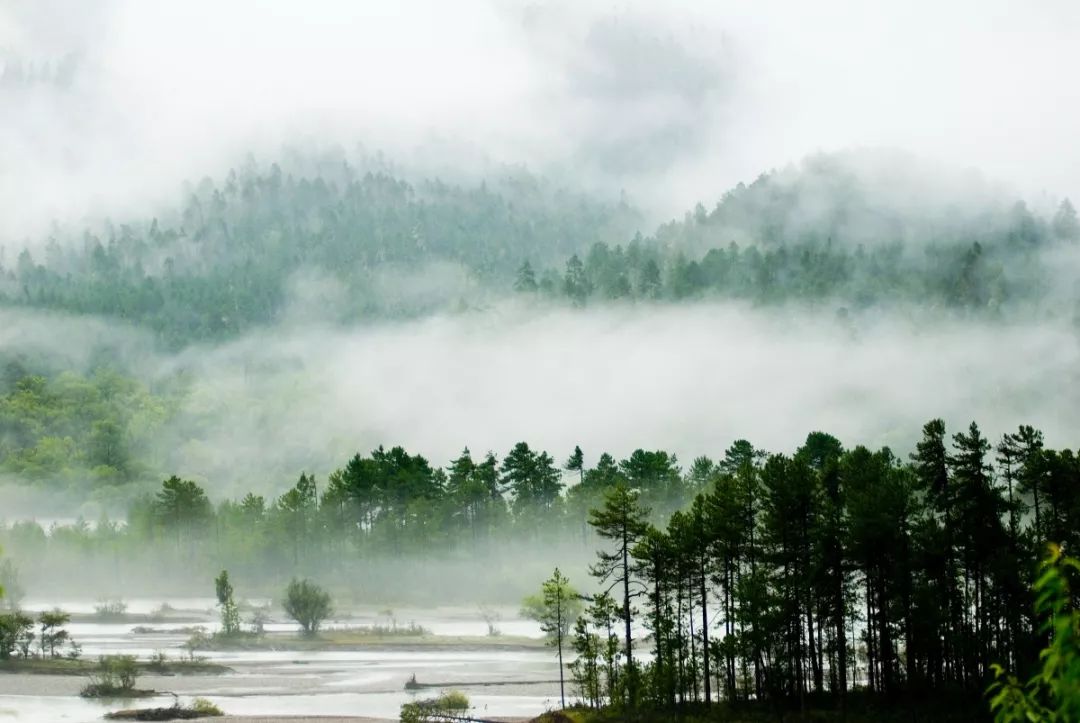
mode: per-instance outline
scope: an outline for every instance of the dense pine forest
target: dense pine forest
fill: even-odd
[[[645,495],[624,482],[607,492],[602,506],[590,512],[590,524],[607,543],[589,573],[606,589],[583,611],[567,641],[578,655],[573,667],[579,698],[590,707],[665,708],[717,699],[771,701],[782,709],[830,700],[842,710],[845,696],[856,689],[897,703],[937,698],[944,707],[949,694],[982,692],[993,678],[993,665],[1030,675],[1036,671],[1038,652],[1051,637],[1029,591],[1043,573],[1036,571],[1048,540],[1075,550],[1080,510],[1077,457],[1070,451],[1045,450],[1039,431],[1024,425],[994,446],[975,425],[948,438],[941,420],[932,420],[907,461],[888,450],[846,449],[829,434],[813,433],[792,455],[768,454],[743,441],[735,443],[716,466],[712,485],[660,526],[653,525]]]

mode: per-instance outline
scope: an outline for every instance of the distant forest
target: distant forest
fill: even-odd
[[[335,287],[334,303],[323,310],[329,321],[345,323],[480,307],[505,295],[582,305],[630,300],[739,299],[758,304],[793,302],[831,304],[837,311],[903,305],[995,314],[1027,303],[1072,316],[1077,310],[1077,289],[1058,290],[1044,252],[1077,244],[1080,234],[1076,211],[1067,199],[1045,219],[1019,201],[993,200],[910,208],[881,197],[880,189],[867,188],[839,157],[821,156],[808,160],[799,171],[772,172],[726,193],[711,211],[701,206],[647,236],[641,235],[642,215],[625,201],[605,204],[518,170],[492,181],[463,186],[436,180],[409,181],[389,170],[360,171],[340,159],[291,172],[249,163],[216,183],[208,179],[191,188],[179,209],[78,231],[60,230],[27,250],[8,242],[0,259],[0,304],[104,316],[151,330],[164,349],[224,339],[283,320],[291,298],[310,292],[289,283],[309,271]]]

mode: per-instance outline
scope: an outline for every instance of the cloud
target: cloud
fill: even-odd
[[[351,329],[302,327],[254,335],[214,350],[191,350],[160,368],[164,374],[183,366],[195,381],[181,427],[199,438],[176,446],[172,460],[177,472],[206,480],[220,494],[255,488],[283,489],[303,469],[324,474],[356,452],[399,443],[444,465],[464,447],[503,454],[520,439],[560,457],[580,444],[593,463],[603,450],[622,458],[638,447],[673,449],[686,465],[697,455],[719,456],[735,439],[744,438],[772,451],[792,451],[811,430],[829,431],[848,444],[891,445],[900,455],[909,452],[925,421],[941,415],[955,432],[975,418],[992,438],[1025,422],[1045,429],[1049,444],[1069,445],[1080,418],[1076,395],[1061,391],[1077,387],[1080,349],[1072,328],[969,324],[895,315],[838,322],[829,313],[757,310],[734,304],[705,303],[685,306],[600,308],[583,311],[553,308],[538,313],[503,304],[484,312]]]
[[[0,8],[0,58],[7,81],[0,90],[0,236],[10,243],[40,232],[48,218],[135,214],[174,198],[181,179],[219,173],[244,154],[277,155],[283,144],[301,141],[381,149],[420,166],[465,166],[487,161],[521,163],[605,193],[626,189],[659,219],[704,200],[708,205],[728,186],[813,152],[858,146],[898,146],[949,164],[978,167],[1029,194],[1080,194],[1080,157],[1071,137],[1080,120],[1080,92],[1067,74],[1080,64],[1080,8],[1063,0],[1035,5],[995,0],[983,3],[874,5],[832,0],[815,4],[768,2],[599,3],[410,0],[392,4],[336,0],[208,2],[20,0]],[[65,62],[64,82],[44,82]],[[34,82],[10,69],[36,67]]]
[[[105,359],[126,366],[155,390],[184,389],[177,416],[158,433],[153,456],[171,473],[203,481],[216,498],[254,491],[278,495],[304,470],[324,476],[356,453],[399,444],[443,466],[464,448],[502,455],[521,439],[561,459],[579,444],[592,464],[605,451],[623,458],[639,447],[674,451],[686,466],[699,454],[718,458],[733,441],[743,437],[768,450],[790,452],[813,430],[829,431],[848,445],[890,446],[901,456],[910,452],[925,421],[940,415],[954,432],[976,419],[991,440],[1025,422],[1044,430],[1050,446],[1071,446],[1080,418],[1080,338],[1066,321],[1035,325],[968,321],[909,310],[837,317],[830,309],[756,308],[734,303],[527,308],[504,301],[484,310],[354,327],[319,324],[317,317],[297,315],[290,322],[214,347],[192,347],[174,355],[156,353],[148,336],[90,320],[16,311],[0,314],[0,349],[64,368],[87,369]],[[298,279],[297,292],[327,283],[313,276]]]
[[[1080,91],[1067,74],[1080,65],[1080,7],[1062,1],[1027,6],[1001,0],[960,4],[756,3],[541,3],[415,0],[390,4],[335,0],[166,3],[134,0],[82,3],[20,0],[0,7],[0,242],[10,247],[46,229],[47,222],[105,215],[145,217],[176,196],[181,179],[220,173],[251,152],[265,160],[287,144],[379,148],[411,167],[469,172],[485,163],[520,163],[606,194],[624,188],[659,219],[701,200],[710,205],[726,187],[821,149],[898,146],[943,164],[978,167],[1029,195],[1080,192],[1080,152],[1072,138],[1080,120]],[[1067,326],[1007,327],[886,317],[864,320],[854,338],[827,315],[767,312],[723,304],[530,313],[505,303],[478,313],[351,329],[318,326],[321,308],[340,305],[341,289],[331,278],[300,274],[293,290],[313,302],[295,306],[287,324],[220,347],[192,349],[178,358],[155,356],[137,334],[117,352],[142,359],[139,373],[152,378],[188,369],[196,381],[170,457],[178,472],[216,481],[222,490],[274,484],[304,468],[324,470],[357,450],[399,442],[444,462],[465,445],[502,451],[522,438],[560,454],[576,445],[623,455],[640,445],[717,455],[737,436],[773,449],[792,449],[809,429],[826,428],[848,441],[907,447],[925,418],[943,414],[955,426],[975,417],[997,432],[1025,420],[1044,427],[1058,444],[1077,423],[1075,398],[1076,336]],[[90,363],[76,338],[112,333],[105,324],[5,313],[0,345],[65,339],[68,364]],[[427,304],[424,289],[404,288],[392,268],[373,280],[373,294],[394,290],[402,304]],[[470,282],[454,267],[442,267],[442,285],[466,294]]]

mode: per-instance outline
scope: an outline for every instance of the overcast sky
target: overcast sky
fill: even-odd
[[[0,6],[0,56],[6,65],[0,104],[0,233],[31,233],[40,219],[86,212],[138,213],[139,204],[172,200],[184,179],[219,173],[248,151],[270,160],[286,142],[362,145],[419,164],[525,163],[536,170],[607,193],[623,188],[659,219],[702,201],[711,206],[726,187],[816,151],[862,146],[896,146],[938,161],[979,168],[1029,197],[1080,194],[1080,149],[1072,137],[1080,126],[1080,4],[1069,2],[701,2],[648,3],[401,0],[397,2],[247,0],[164,2],[145,0],[5,0]],[[69,82],[56,70],[67,55],[76,58]]]

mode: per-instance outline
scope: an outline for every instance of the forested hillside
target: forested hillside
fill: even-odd
[[[548,291],[561,293],[576,303],[624,298],[680,300],[713,297],[742,299],[757,303],[832,303],[836,308],[855,309],[904,305],[997,314],[1009,309],[1047,307],[1072,314],[1079,309],[1076,289],[1062,285],[1051,256],[1062,249],[1074,249],[1080,238],[1076,209],[1067,198],[1045,216],[972,175],[938,177],[939,170],[902,157],[847,153],[811,156],[801,166],[766,173],[748,185],[741,184],[725,193],[710,211],[700,204],[680,220],[661,225],[652,236],[621,245],[595,244],[585,253],[569,258],[559,279],[549,281]],[[524,266],[518,273],[517,289],[534,289],[535,270]]]
[[[253,165],[231,171],[220,183],[206,179],[188,192],[181,206],[158,216],[141,216],[72,234],[57,233],[34,251],[25,250],[6,262],[1,287],[3,303],[112,317],[152,329],[168,347],[229,338],[255,326],[279,322],[290,297],[289,281],[298,272],[315,271],[340,288],[340,308],[323,310],[331,322],[410,315],[478,301],[475,287],[501,289],[524,258],[552,262],[596,241],[615,242],[632,234],[639,216],[625,204],[603,204],[553,186],[523,172],[507,173],[489,183],[461,186],[432,179],[413,184],[385,170],[359,172],[341,161],[300,176],[284,173],[276,163],[267,168]],[[378,275],[392,269],[388,281]]]
[[[0,476],[8,476],[25,482],[63,489],[79,488],[85,495],[98,485],[112,485],[139,481],[157,473],[156,465],[152,464],[154,438],[174,411],[173,400],[150,393],[145,386],[134,378],[100,368],[87,377],[71,371],[48,375],[30,373],[15,362],[10,362],[0,378]]]
[[[58,231],[26,251],[8,242],[0,276],[0,303],[115,318],[152,330],[163,347],[178,348],[197,341],[222,340],[288,319],[291,305],[313,303],[322,320],[341,324],[481,306],[511,294],[574,303],[732,298],[758,303],[809,302],[846,310],[903,305],[995,315],[1015,308],[1070,315],[1077,311],[1077,290],[1059,278],[1058,254],[1072,251],[1080,237],[1076,212],[1067,200],[1045,215],[974,180],[940,196],[928,192],[911,199],[920,183],[934,184],[933,170],[901,164],[866,171],[862,155],[812,156],[800,168],[773,172],[726,192],[710,212],[703,206],[642,236],[643,217],[625,202],[607,203],[561,189],[524,172],[507,172],[488,183],[456,184],[436,180],[409,180],[391,169],[360,172],[343,161],[299,164],[294,172],[251,164],[188,190],[181,206],[77,231]]]

